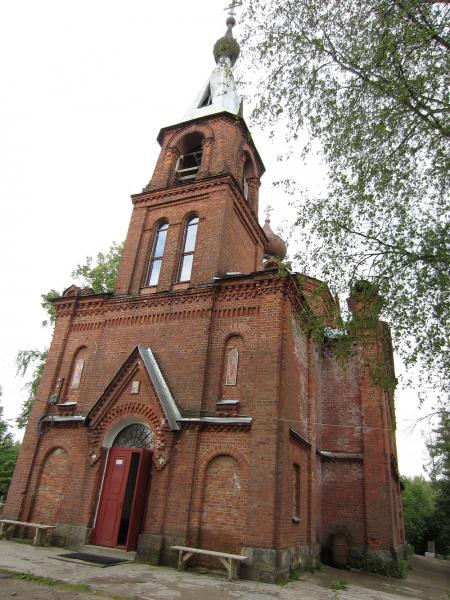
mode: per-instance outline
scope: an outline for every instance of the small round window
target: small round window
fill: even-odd
[[[136,424],[129,425],[120,431],[114,440],[112,447],[125,448],[152,448],[152,433],[149,427],[143,424],[135,423]]]

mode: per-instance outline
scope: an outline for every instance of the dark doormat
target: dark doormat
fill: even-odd
[[[106,567],[131,562],[131,561],[124,559],[105,556],[92,554],[88,553],[83,553],[74,552],[70,553],[66,553],[59,555],[55,558],[59,558],[65,560],[90,564],[94,566]]]

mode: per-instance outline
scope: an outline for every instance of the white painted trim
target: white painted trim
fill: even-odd
[[[154,441],[154,433],[152,428],[150,424],[145,421],[135,417],[125,417],[119,421],[114,424],[105,434],[102,446],[106,448],[111,448],[114,441],[118,434],[126,427],[133,424],[140,424],[144,425],[150,429],[152,433],[152,445]]]
[[[214,424],[249,424],[253,421],[251,417],[210,417],[190,418],[186,417],[178,419],[179,422],[186,422]]]
[[[109,453],[110,449],[108,447],[107,450],[107,454],[104,467],[101,483],[100,490],[97,499],[96,508],[94,517],[92,530],[96,529],[95,528],[98,515],[98,513],[100,501],[102,494],[106,473],[107,465],[108,467]]]

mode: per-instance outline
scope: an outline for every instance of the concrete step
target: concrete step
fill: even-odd
[[[84,545],[79,552],[81,552],[114,558],[116,558],[132,562],[135,561],[136,555],[136,551],[130,551],[128,552],[122,549],[116,548],[105,547],[94,545]]]

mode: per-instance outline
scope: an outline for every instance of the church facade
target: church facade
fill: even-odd
[[[175,544],[243,554],[252,560],[241,568],[241,576],[272,582],[287,577],[291,569],[310,556],[324,555],[338,564],[361,564],[366,557],[395,558],[405,543],[395,443],[393,396],[374,376],[374,369],[393,371],[392,351],[387,325],[377,320],[353,347],[345,369],[336,358],[336,319],[339,308],[324,284],[312,278],[278,274],[278,263],[287,251],[282,240],[272,232],[268,218],[263,229],[258,222],[258,193],[264,166],[246,126],[231,70],[238,53],[229,17],[227,34],[215,46],[217,68],[182,122],[163,128],[157,138],[162,148],[152,178],[142,192],[132,196],[133,210],[114,292],[100,295],[73,285],[55,303],[57,318],[51,347],[6,504],[5,515],[24,521],[56,525],[52,543],[75,548],[90,544],[136,551],[139,559],[155,564],[176,564]],[[355,319],[367,309],[367,300],[356,285],[348,302]],[[309,324],[318,316],[326,327],[322,342],[312,339]]]

